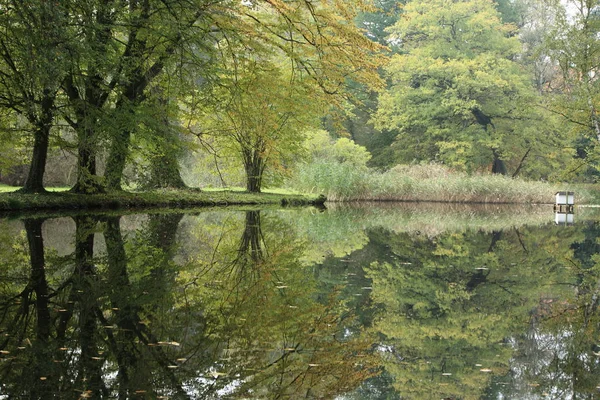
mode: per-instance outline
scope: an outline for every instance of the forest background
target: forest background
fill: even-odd
[[[267,187],[286,186],[305,191],[344,193],[369,190],[364,182],[382,187],[379,197],[411,184],[406,178],[448,181],[455,177],[500,175],[540,182],[595,182],[600,175],[598,160],[600,83],[596,75],[600,59],[600,7],[593,1],[516,0],[310,1],[133,0],[43,1],[0,1],[0,183],[22,187],[22,192],[43,193],[46,186],[69,186],[74,193],[99,193],[129,189],[243,186],[252,193]]]

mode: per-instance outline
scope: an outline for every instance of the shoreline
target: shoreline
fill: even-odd
[[[322,206],[326,199],[323,195],[308,195],[280,194],[267,192],[257,193],[240,192],[228,190],[219,191],[177,190],[157,190],[145,192],[115,192],[103,194],[77,194],[66,192],[50,192],[42,194],[25,194],[13,192],[0,193],[0,214],[4,215],[24,213],[49,212],[91,212],[98,211],[165,208],[181,209],[188,208],[235,206],[277,205],[282,207],[293,206]]]

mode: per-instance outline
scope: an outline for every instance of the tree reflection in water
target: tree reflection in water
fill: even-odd
[[[60,398],[195,398],[260,396],[265,397],[328,397],[352,390],[375,371],[372,367],[371,341],[359,335],[345,337],[342,326],[353,318],[332,294],[327,302],[319,302],[315,293],[316,282],[305,265],[298,260],[307,243],[292,235],[281,235],[292,230],[276,217],[263,222],[259,211],[246,211],[244,220],[231,219],[231,226],[207,246],[213,254],[201,254],[195,261],[177,265],[177,227],[183,216],[179,214],[150,215],[140,229],[125,235],[120,216],[75,216],[75,246],[72,254],[60,257],[44,248],[43,219],[24,219],[25,238],[15,237],[0,293],[0,395],[41,399]],[[269,233],[262,233],[265,224]]]
[[[61,225],[39,217],[22,220],[23,235],[11,235],[0,229],[0,265],[0,397],[48,399],[53,398],[335,398],[353,399],[438,398],[593,398],[597,395],[600,349],[599,287],[600,267],[596,239],[600,230],[595,222],[568,227],[507,225],[495,219],[490,227],[484,215],[476,215],[467,228],[458,228],[455,220],[425,231],[416,228],[428,217],[413,211],[384,210],[379,216],[372,207],[367,212],[317,212],[313,210],[258,211],[205,211],[191,215],[160,213],[138,217],[106,215],[72,217],[73,249],[57,251],[47,244],[62,236],[48,229]]]

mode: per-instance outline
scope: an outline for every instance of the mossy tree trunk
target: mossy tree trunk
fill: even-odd
[[[266,161],[264,158],[262,149],[258,148],[248,149],[243,151],[243,158],[246,177],[246,191],[253,193],[261,193],[263,175],[266,165]]]
[[[40,118],[36,119],[33,115],[29,119],[36,127],[34,134],[34,143],[33,152],[28,175],[25,183],[23,187],[20,191],[23,193],[41,193],[45,192],[43,182],[46,166],[49,144],[50,131],[52,126],[54,111],[55,93],[51,95],[50,90],[46,89],[41,104]]]

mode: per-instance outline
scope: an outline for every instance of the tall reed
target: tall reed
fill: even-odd
[[[559,190],[559,186],[543,182],[526,181],[498,175],[482,174],[471,175],[461,172],[452,171],[440,165],[433,164],[427,165],[397,166],[385,172],[380,172],[344,163],[324,161],[304,165],[300,168],[291,183],[297,190],[325,194],[329,201],[421,201],[479,203],[554,203],[554,193]]]

